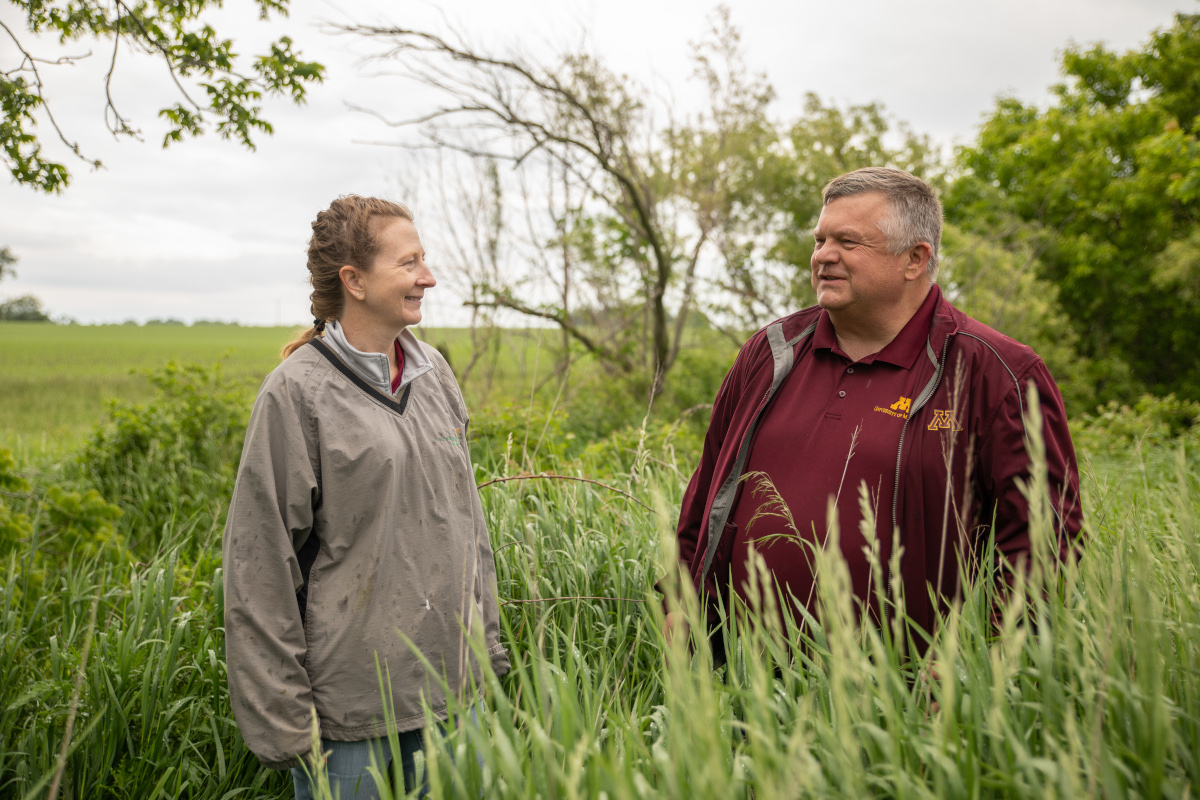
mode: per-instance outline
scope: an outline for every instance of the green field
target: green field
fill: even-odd
[[[211,365],[219,362],[225,377],[241,385],[250,400],[264,377],[279,363],[279,349],[295,334],[292,328],[217,326],[62,326],[45,323],[0,323],[0,446],[10,449],[23,460],[46,456],[60,456],[77,448],[102,417],[106,401],[117,399],[142,403],[154,394],[145,371],[163,367],[170,361]],[[508,400],[526,399],[540,367],[543,378],[552,365],[548,352],[539,360],[539,349],[559,342],[551,330],[506,330],[502,347],[498,339],[477,361],[464,390],[472,407]],[[417,329],[417,336],[446,350],[458,370],[470,363],[472,348],[468,331],[459,329]]]
[[[39,323],[0,323],[0,444],[23,456],[39,453],[61,454],[77,447],[100,419],[106,402],[117,398],[142,403],[153,393],[144,371],[161,367],[171,360],[212,364],[220,361],[228,377],[256,386],[278,360],[278,350],[290,334],[290,329],[269,328],[153,326],[61,326]]]
[[[595,482],[530,477],[489,485],[481,491],[497,561],[505,643],[514,658],[511,674],[488,679],[479,726],[454,727],[447,743],[432,736],[424,760],[436,797],[651,798],[950,798],[1197,797],[1200,782],[1200,428],[1170,433],[1170,403],[1121,410],[1078,424],[1088,542],[1083,561],[1059,571],[1041,549],[1030,581],[998,606],[986,578],[967,588],[925,657],[914,658],[885,630],[859,619],[837,555],[819,557],[821,624],[781,632],[768,625],[740,633],[727,666],[712,672],[703,636],[692,655],[677,645],[667,667],[653,582],[665,573],[679,500],[695,460],[702,415],[680,424],[672,412],[583,441],[590,409],[617,402],[581,384],[574,402],[555,411],[556,383],[531,405],[527,393],[545,373],[537,332],[518,332],[504,342],[490,390],[473,420],[478,480],[546,472]],[[15,462],[0,455],[0,798],[44,798],[66,748],[61,796],[77,798],[289,798],[290,779],[258,768],[233,723],[224,672],[220,537],[250,395],[287,330],[111,329],[0,326],[6,407],[10,376],[25,377],[23,442],[60,413],[52,400],[64,373],[97,387],[95,402],[73,407],[79,419]],[[223,362],[234,386],[213,385],[211,373],[175,369],[159,395],[126,371],[175,359],[212,361],[233,349]],[[146,407],[137,415],[111,417],[81,459],[75,457],[104,397],[124,397],[122,385]],[[725,355],[697,355],[679,382],[698,394],[724,371]],[[463,333],[441,332],[459,370],[471,351]],[[1033,516],[1035,540],[1047,543],[1049,508]]]

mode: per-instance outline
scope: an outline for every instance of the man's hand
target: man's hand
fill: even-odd
[[[935,715],[940,711],[940,703],[936,700],[932,699],[932,689],[933,685],[941,680],[936,664],[932,664],[926,669],[922,669],[919,674],[919,678],[927,699],[927,709],[926,718]]]
[[[678,635],[685,644],[689,631],[688,623],[683,611],[672,611],[667,614],[664,620],[663,631],[666,647],[664,658],[668,667],[672,643]]]

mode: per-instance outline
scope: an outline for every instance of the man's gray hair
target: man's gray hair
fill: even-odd
[[[926,271],[932,281],[937,279],[943,214],[941,203],[935,191],[926,182],[907,172],[893,168],[869,167],[844,174],[830,181],[823,189],[823,204],[827,205],[835,199],[869,193],[880,193],[888,200],[889,214],[879,222],[879,227],[886,237],[889,251],[896,255],[922,242],[931,245],[931,254]]]

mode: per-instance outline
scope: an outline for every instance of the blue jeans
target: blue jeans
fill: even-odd
[[[361,741],[347,742],[322,739],[322,750],[329,754],[326,762],[329,781],[333,796],[339,800],[376,800],[379,795],[374,779],[366,769],[373,764],[386,776],[393,760],[387,737]],[[411,791],[416,784],[414,754],[422,749],[424,744],[423,731],[419,729],[398,734],[405,791]],[[315,787],[303,768],[292,768],[296,800],[313,800]],[[428,790],[427,781],[421,788],[419,796],[424,797]]]

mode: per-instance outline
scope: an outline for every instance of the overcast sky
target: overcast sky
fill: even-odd
[[[0,245],[9,245],[20,259],[17,279],[0,283],[0,299],[33,292],[50,312],[88,323],[169,317],[236,321],[246,324],[297,324],[309,320],[304,252],[311,218],[339,193],[377,194],[413,204],[419,218],[434,189],[418,185],[411,158],[396,149],[362,143],[397,138],[382,122],[345,108],[347,100],[397,118],[422,111],[429,98],[395,79],[372,77],[379,65],[359,65],[362,43],[321,32],[321,21],[387,22],[444,31],[445,15],[479,44],[500,50],[517,44],[537,55],[586,39],[611,66],[685,105],[697,88],[688,84],[690,42],[704,36],[711,6],[678,0],[516,0],[506,3],[460,0],[440,5],[394,0],[293,0],[292,17],[259,24],[247,0],[229,0],[213,23],[249,54],[286,32],[306,57],[328,65],[328,81],[311,90],[308,106],[295,108],[282,101],[268,101],[265,115],[277,128],[274,137],[260,137],[254,154],[212,135],[161,150],[163,126],[155,117],[157,108],[176,101],[164,66],[147,58],[121,53],[113,97],[146,140],[115,142],[103,126],[103,77],[111,51],[86,43],[62,49],[49,42],[26,39],[25,46],[43,58],[94,50],[95,55],[72,68],[42,69],[49,101],[61,127],[106,168],[92,173],[83,163],[68,161],[74,180],[62,195],[48,196],[9,181],[0,191]],[[807,91],[843,104],[879,101],[893,117],[947,146],[970,141],[998,94],[1012,94],[1028,102],[1045,102],[1064,46],[1102,41],[1117,49],[1135,48],[1179,11],[1196,13],[1200,4],[1186,0],[1009,0],[999,4],[955,0],[848,0],[818,3],[731,0],[732,21],[741,28],[750,66],[766,72],[779,95],[773,113],[780,120],[796,116]],[[460,301],[445,282],[427,297],[425,324],[462,324]],[[19,32],[22,19],[12,6],[0,0],[0,19]],[[42,126],[46,149],[63,159],[71,158]],[[0,61],[8,69],[14,50],[8,40],[0,44]],[[439,241],[424,240],[436,270]]]

